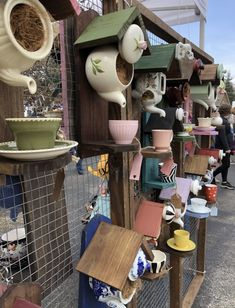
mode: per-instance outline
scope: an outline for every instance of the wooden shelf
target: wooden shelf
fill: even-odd
[[[141,151],[142,155],[146,158],[157,158],[162,161],[166,160],[170,158],[172,158],[173,154],[172,155],[172,151],[164,152],[158,152],[151,148],[147,149],[144,149]]]
[[[166,275],[167,275],[171,268],[163,270],[162,271],[158,273],[154,273],[146,272],[144,274],[141,278],[141,279],[149,281],[152,281],[157,280],[162,278]]]
[[[136,143],[132,144],[126,144],[122,145],[116,144],[111,140],[110,141],[105,140],[107,141],[86,142],[88,143],[78,145],[78,149],[79,153],[82,153],[88,151],[92,151],[100,153],[117,153],[124,152],[137,151],[139,147],[140,146]]]
[[[31,161],[19,161],[5,158],[1,157],[0,160],[0,174],[10,175],[15,176],[13,175],[35,174],[39,173],[37,172],[42,172],[50,170],[57,170],[64,167],[71,162],[71,155],[69,152],[56,158],[50,159],[51,160]]]
[[[159,243],[158,249],[159,249],[164,252],[167,253],[168,253],[175,256],[184,258],[191,257],[194,253],[196,249],[196,247],[194,250],[183,252],[175,250],[169,247],[166,243],[166,242],[162,243]]]

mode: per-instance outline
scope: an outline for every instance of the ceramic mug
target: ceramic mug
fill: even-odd
[[[158,273],[162,271],[165,268],[166,264],[166,254],[159,250],[155,250],[157,249],[153,250],[152,249],[153,256],[154,254],[154,259],[152,261],[148,261],[150,265],[150,272],[153,273]]]
[[[171,150],[170,144],[173,138],[173,131],[168,129],[154,129],[156,130],[152,130],[153,145],[156,151],[159,151],[166,152],[170,150]]]
[[[180,248],[183,248],[188,246],[189,241],[190,237],[190,233],[188,231],[184,230],[175,230],[174,233],[174,241],[176,246]]]
[[[215,204],[217,197],[217,191],[218,189],[217,185],[213,184],[206,184],[204,187],[204,193],[205,197],[208,202],[214,202]]]
[[[181,121],[185,118],[188,118],[188,113],[189,115],[188,111],[184,111],[184,109],[182,108],[177,108],[176,111],[175,115],[177,120]]]
[[[148,263],[145,255],[142,249],[139,249],[138,253],[137,254],[131,269],[130,270],[128,277],[131,281],[135,281],[144,274],[145,270],[148,270],[149,268],[149,263]]]
[[[163,173],[160,170],[159,174],[162,182],[167,183],[175,183],[176,181],[176,180],[177,164],[174,163],[169,175],[167,175]]]

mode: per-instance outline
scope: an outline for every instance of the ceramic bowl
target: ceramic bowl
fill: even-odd
[[[8,125],[13,132],[18,150],[32,150],[49,149],[54,147],[56,137],[56,133],[60,126],[61,118],[7,118],[6,121]]]
[[[211,125],[211,123],[212,119],[208,117],[206,118],[200,118],[199,116],[198,121],[198,126],[201,127],[210,127]]]
[[[183,126],[185,131],[189,133],[190,132],[192,131],[195,126],[195,124],[189,123],[184,123]]]
[[[116,144],[131,144],[137,132],[138,128],[138,120],[109,120],[109,130],[112,137]]]

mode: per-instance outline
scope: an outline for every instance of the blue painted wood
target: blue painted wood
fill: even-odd
[[[97,301],[92,290],[89,285],[89,280],[88,282],[89,277],[85,274],[79,273],[79,303],[78,308],[107,308],[106,304],[101,303]],[[81,246],[81,250],[80,255],[82,255],[89,244],[95,233],[101,221],[102,222],[103,221],[111,224],[111,220],[108,218],[102,215],[97,214],[99,215],[97,215],[91,219],[91,221],[87,224],[82,233]]]
[[[145,192],[152,188],[159,189],[163,189],[171,187],[175,187],[176,183],[164,183],[160,178],[159,173],[159,169],[158,165],[160,161],[159,159],[155,158],[144,158],[142,164],[142,191]],[[142,143],[143,147],[150,146],[152,146],[152,138],[151,134],[147,133],[142,133]],[[142,113],[142,123],[143,127],[145,126],[151,114],[147,112],[143,112],[145,113]]]

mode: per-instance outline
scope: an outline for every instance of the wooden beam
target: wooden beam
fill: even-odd
[[[172,269],[170,272],[170,308],[181,308],[182,306],[182,298],[181,293],[183,281],[183,267],[182,265],[183,259],[177,256],[175,256],[171,254],[170,257],[170,267],[172,267]]]
[[[197,255],[197,271],[199,271],[203,274],[205,270],[205,262],[206,244],[206,237],[207,223],[206,218],[199,220],[198,240]]]
[[[142,15],[144,22],[145,25],[148,30],[167,42],[175,43],[179,42],[183,42],[183,37],[170,27],[152,12],[146,7],[136,0],[131,1],[135,7],[136,6],[139,10]]]
[[[188,43],[191,45],[196,58],[200,58],[205,64],[209,64],[214,62],[214,59],[209,55],[194,44],[187,39],[183,37],[173,29],[169,26],[161,19],[157,16],[151,11],[143,5],[137,0],[133,0],[132,2],[134,6],[136,6],[139,10],[142,15],[145,26],[148,30],[160,38],[169,43],[178,43],[176,42]]]
[[[184,297],[182,304],[182,308],[188,308],[192,307],[194,301],[200,288],[202,284],[204,279],[204,275],[197,274],[194,278],[190,285],[190,286],[187,292]]]

